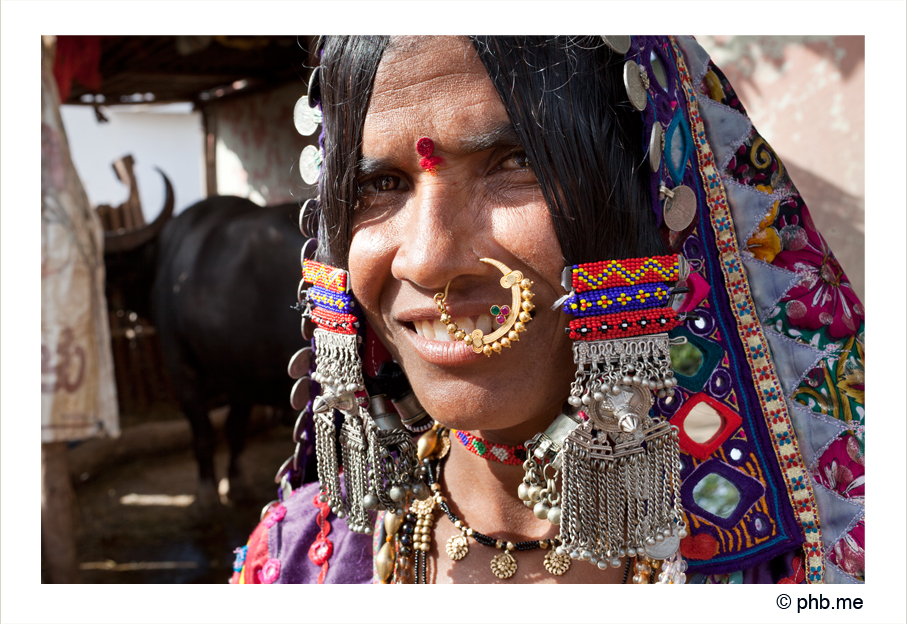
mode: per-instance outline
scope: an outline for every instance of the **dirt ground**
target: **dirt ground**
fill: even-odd
[[[250,492],[250,500],[239,504],[229,503],[210,511],[201,510],[197,504],[183,505],[196,493],[197,467],[191,450],[158,457],[139,459],[112,468],[74,487],[77,504],[77,549],[81,583],[226,583],[232,573],[233,549],[242,546],[257,523],[262,506],[275,499],[277,488],[272,478],[283,460],[293,453],[292,428],[277,423],[250,437],[241,460]],[[228,455],[225,438],[220,434],[215,462],[218,477],[226,474]],[[138,498],[129,494],[173,497],[156,499],[171,504],[125,504]]]

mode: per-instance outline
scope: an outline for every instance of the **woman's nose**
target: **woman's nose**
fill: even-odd
[[[392,266],[392,273],[396,279],[409,282],[416,286],[429,290],[441,288],[457,276],[482,274],[486,269],[478,260],[480,256],[475,249],[481,248],[480,237],[489,228],[481,226],[483,218],[481,207],[476,205],[479,200],[455,180],[443,179],[433,180],[423,184],[410,200],[410,204],[404,212],[400,233],[400,242]]]

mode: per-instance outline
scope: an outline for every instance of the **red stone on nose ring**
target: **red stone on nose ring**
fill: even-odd
[[[421,157],[419,164],[422,169],[431,174],[435,174],[438,166],[443,163],[443,158],[432,156],[434,149],[434,143],[429,137],[422,137],[417,142],[416,146],[417,152]]]

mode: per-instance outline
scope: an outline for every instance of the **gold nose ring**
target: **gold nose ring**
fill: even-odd
[[[443,293],[437,293],[434,298],[443,323],[447,326],[448,333],[453,335],[456,340],[465,342],[471,346],[476,353],[483,353],[489,357],[494,353],[500,353],[503,348],[510,348],[512,343],[519,340],[519,334],[526,331],[526,324],[532,320],[531,312],[535,307],[531,300],[535,295],[530,289],[534,283],[518,271],[511,271],[505,264],[490,258],[481,258],[480,262],[494,266],[502,272],[500,283],[503,288],[512,290],[512,306],[492,306],[491,311],[501,326],[486,336],[481,329],[476,329],[468,334],[457,326],[449,312],[447,305],[448,290],[451,282],[447,283]]]

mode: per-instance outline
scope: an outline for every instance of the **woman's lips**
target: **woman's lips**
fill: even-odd
[[[447,332],[446,327],[437,321],[438,325],[442,328],[445,339],[439,340],[421,335],[416,331],[407,330],[405,334],[418,355],[427,362],[440,366],[455,366],[469,364],[482,357],[481,353],[474,352],[472,348],[464,342],[455,340]],[[426,323],[434,323],[430,321],[413,321],[414,326],[419,327]],[[462,319],[457,319],[458,327]]]

